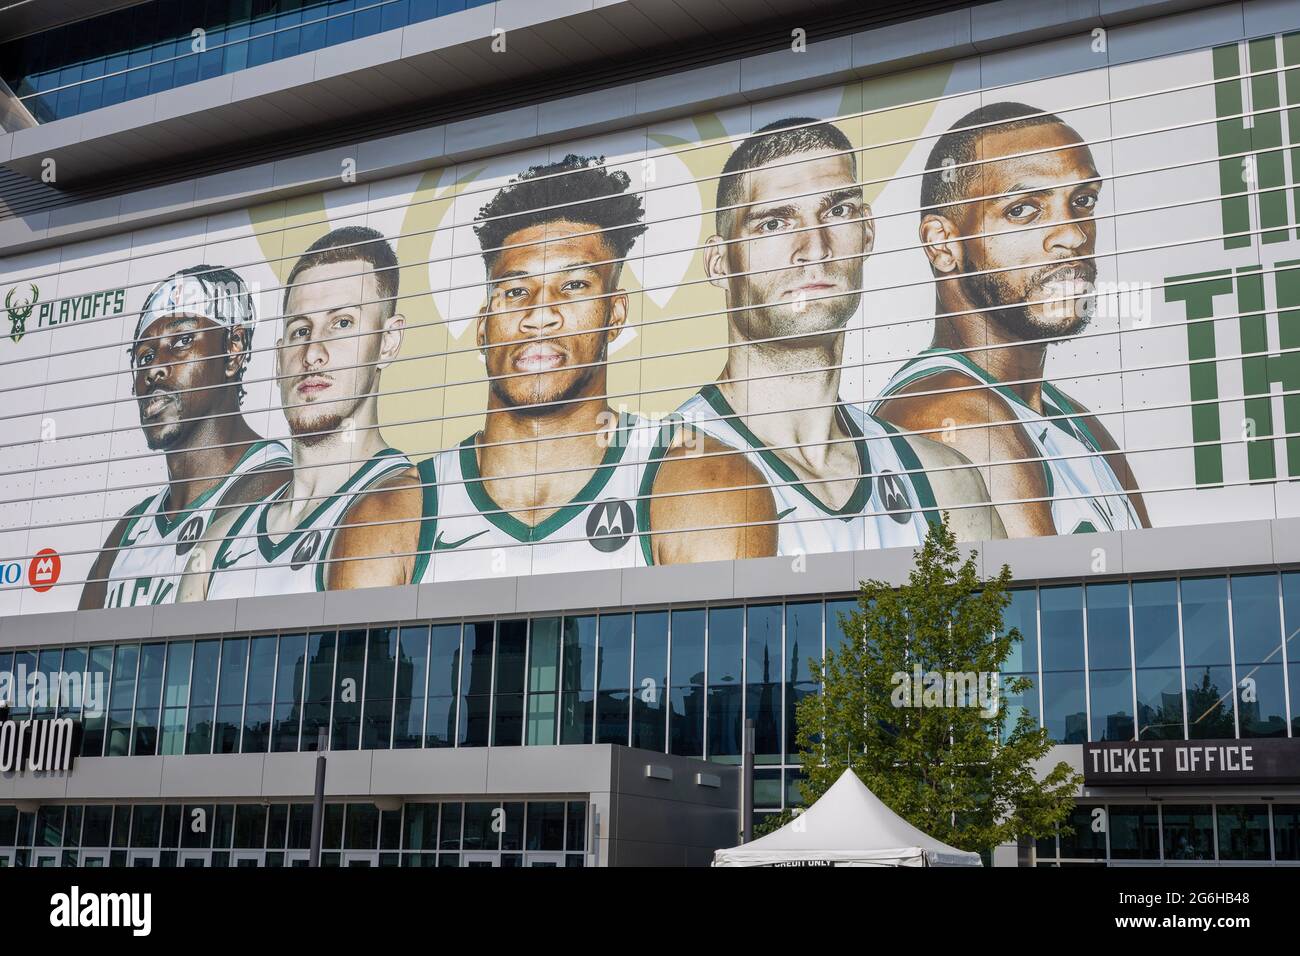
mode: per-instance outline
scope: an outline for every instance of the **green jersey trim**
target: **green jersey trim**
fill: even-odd
[[[917,494],[919,507],[923,512],[926,521],[932,526],[942,525],[942,519],[939,513],[936,499],[930,482],[922,464],[908,440],[890,423],[877,419],[889,434],[891,442],[900,461],[911,475],[911,482]]]
[[[148,507],[157,497],[156,493],[145,498],[125,513],[124,517],[128,519],[121,535],[113,546],[115,550],[121,550],[127,546],[126,542],[131,539],[131,534],[137,524],[144,515]]]
[[[163,517],[168,511],[167,503],[170,498],[170,486],[163,494],[159,509],[154,514],[155,524],[160,535],[166,537],[196,511],[200,509],[217,491],[225,486],[226,479],[238,472],[239,468],[252,456],[273,442],[263,439],[252,443],[236,463],[229,474],[218,480],[195,499],[188,508],[169,518]],[[278,458],[270,460],[289,462],[288,458]]]
[[[661,427],[654,446],[649,454],[638,491],[636,514],[639,541],[646,566],[655,566],[651,538],[651,498],[657,477],[665,456],[671,448],[677,429],[681,423],[680,417],[674,414],[669,416]]]
[[[431,559],[436,540],[438,504],[436,466],[436,455],[426,459],[417,466],[417,471],[422,487],[422,515],[416,559],[410,583],[420,583]]]
[[[858,454],[860,470],[856,484],[848,500],[839,509],[831,508],[810,492],[789,466],[774,453],[754,434],[737,414],[714,384],[709,384],[701,388],[699,395],[756,451],[776,474],[823,513],[847,520],[860,514],[864,509],[871,493],[871,466],[869,454],[863,434],[849,416],[837,404],[836,411],[842,425],[854,440],[853,444]]]
[[[628,444],[625,433],[631,433],[633,423],[627,413],[620,413],[619,433],[625,436],[614,440],[606,450],[602,460],[584,487],[564,506],[535,526],[530,526],[506,511],[492,499],[479,472],[477,448],[483,436],[481,431],[462,441],[459,450],[461,469],[467,493],[474,505],[483,516],[502,531],[521,542],[539,542],[564,525],[595,499],[613,475],[614,467],[620,462]]]
[[[268,499],[264,501],[265,506],[260,509],[257,522],[257,539],[258,547],[264,559],[272,561],[277,559],[294,545],[305,530],[311,526],[327,508],[339,498],[353,490],[366,474],[369,465],[384,458],[403,455],[400,451],[389,447],[379,451],[354,471],[345,483],[320,503],[278,542],[272,541],[267,526],[267,512],[291,487],[292,482],[286,482]],[[369,475],[367,486],[382,477],[386,471],[381,470],[376,474]],[[322,549],[321,556],[325,556],[328,552]]]

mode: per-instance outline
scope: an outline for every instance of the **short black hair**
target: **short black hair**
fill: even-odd
[[[533,166],[509,181],[480,209],[474,231],[479,242],[487,269],[491,271],[510,235],[531,226],[561,221],[592,225],[600,229],[615,258],[622,260],[628,255],[635,241],[647,228],[642,222],[644,211],[640,195],[627,192],[631,180],[624,171],[609,171],[604,167],[605,157],[586,157],[570,154],[559,162]]]
[[[857,174],[856,158],[849,138],[835,125],[807,117],[792,117],[767,124],[743,140],[726,161],[717,188],[715,214],[716,229],[719,235],[729,236],[737,210],[729,207],[739,206],[745,201],[744,173],[784,158],[806,152],[823,151],[843,152],[849,157],[855,181]]]
[[[383,318],[387,319],[395,313],[399,284],[400,272],[397,258],[390,244],[382,234],[372,228],[361,226],[347,226],[332,230],[314,242],[297,260],[285,282],[283,308],[287,309],[288,299],[295,280],[303,271],[318,266],[346,262],[366,262],[372,266],[377,284]]]
[[[961,118],[937,140],[929,155],[922,179],[920,200],[922,214],[962,202],[978,168],[978,144],[981,136],[995,132],[1005,132],[1056,124],[1074,130],[1056,115],[1017,102],[998,102],[977,108]],[[944,180],[946,170],[955,164],[948,181]]]

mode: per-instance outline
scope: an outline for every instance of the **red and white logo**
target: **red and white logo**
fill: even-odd
[[[28,583],[36,592],[44,592],[49,590],[58,582],[61,571],[61,559],[56,550],[46,548],[40,551],[34,556],[29,564],[28,573]]]

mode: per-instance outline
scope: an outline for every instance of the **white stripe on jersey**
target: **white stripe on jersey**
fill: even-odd
[[[208,599],[254,596],[258,594],[291,594],[325,590],[324,579],[333,533],[353,503],[372,486],[395,473],[412,467],[412,463],[399,450],[385,448],[361,464],[344,483],[301,520],[296,527],[277,542],[272,540],[267,527],[267,511],[290,492],[293,482],[287,482],[269,496],[246,507],[232,524],[214,557],[207,594]]]
[[[130,520],[124,531],[110,570],[105,599],[105,607],[170,604],[175,601],[177,589],[191,549],[202,538],[208,523],[234,484],[250,472],[291,465],[289,451],[279,441],[257,441],[250,446],[229,474],[201,495],[185,510],[169,515],[170,486],[165,486],[129,511]]]
[[[750,462],[761,472],[773,491],[779,523],[779,555],[837,552],[919,545],[925,538],[930,521],[938,521],[932,490],[918,460],[906,440],[887,425],[847,402],[837,406],[841,423],[854,440],[861,472],[849,499],[839,509],[827,507],[745,424],[715,385],[709,384],[677,410],[684,421],[730,447],[745,451]]]
[[[482,441],[482,432],[422,462],[419,467],[424,496],[424,515],[414,582],[430,582],[565,571],[577,571],[645,566],[653,563],[649,534],[649,499],[662,455],[669,449],[674,429],[673,422],[666,425],[624,414],[601,463],[575,498],[538,524],[531,527],[500,506],[490,497],[478,468],[477,444]]]
[[[898,370],[871,409],[876,412],[885,401],[915,381],[946,371],[956,371],[995,387],[1013,411],[1035,449],[1035,457],[1042,459],[1055,527],[1060,534],[1135,529],[1142,527],[1127,493],[1097,442],[1064,394],[1049,382],[1042,382],[1044,414],[1037,413],[1012,390],[999,384],[989,373],[964,356],[941,349],[927,349]]]

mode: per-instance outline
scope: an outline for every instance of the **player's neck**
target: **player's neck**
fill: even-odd
[[[501,406],[490,408],[480,442],[476,450],[479,471],[491,498],[526,524],[536,525],[572,499],[604,459],[609,448],[608,431],[617,424],[617,416],[602,396],[567,404],[543,416],[529,416]]]
[[[996,317],[977,310],[963,297],[950,297],[941,292],[936,301],[937,314],[948,316],[936,321],[932,346],[958,352],[998,382],[1003,383],[1033,409],[1042,412],[1042,384],[1046,355],[1046,343],[1025,343],[1003,327]]]
[[[236,411],[215,414],[198,423],[185,447],[166,451],[166,460],[169,480],[168,509],[182,510],[232,472],[253,443],[261,439],[248,425],[242,415]]]
[[[292,443],[293,471],[293,500],[288,507],[295,516],[338,490],[368,460],[386,447],[377,424],[370,422],[334,433],[312,443],[296,440]]]
[[[773,362],[761,351],[751,347],[738,350],[732,348],[718,385],[719,391],[751,431],[781,458],[801,458],[807,466],[818,470],[841,448],[842,440],[848,437],[838,413],[840,380],[839,355],[828,356],[820,349],[819,364],[803,365],[815,370],[800,372],[794,363]]]

